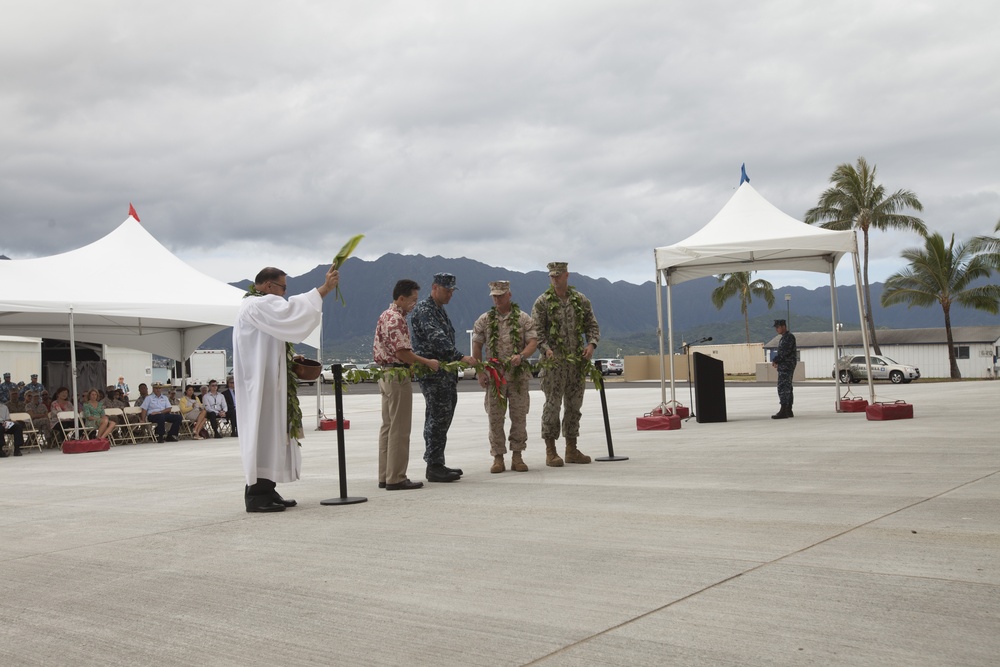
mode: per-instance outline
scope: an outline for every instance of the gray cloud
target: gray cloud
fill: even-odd
[[[1000,13],[993,3],[764,3],[580,2],[514,3],[400,2],[337,3],[247,1],[199,3],[21,3],[0,26],[0,56],[5,60],[0,101],[0,251],[12,257],[47,255],[91,242],[121,223],[132,200],[147,228],[176,253],[219,278],[237,280],[265,262],[304,269],[330,259],[349,234],[367,234],[359,253],[370,258],[389,252],[466,256],[519,270],[539,268],[555,256],[573,262],[576,271],[636,282],[653,277],[652,247],[678,242],[709,220],[733,193],[744,161],[756,189],[787,213],[799,217],[815,202],[836,165],[863,156],[876,164],[887,189],[911,188],[924,202],[929,227],[963,237],[989,232],[1000,215],[1000,191],[993,162],[1000,118],[1000,85],[992,71],[1000,55],[993,33]],[[873,262],[886,274],[898,267],[898,250],[918,243],[912,234],[892,233],[873,237]]]

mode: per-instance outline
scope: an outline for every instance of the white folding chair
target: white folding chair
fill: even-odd
[[[122,410],[132,441],[137,444],[141,442],[155,442],[154,424],[142,420],[142,409],[139,407],[127,407]]]
[[[12,413],[9,420],[22,423],[23,442],[24,440],[23,448],[36,447],[41,453],[42,449],[41,439],[43,435],[35,429],[31,416],[27,413]]]
[[[135,440],[132,436],[131,430],[126,422],[124,413],[121,408],[104,408],[105,415],[116,424],[115,428],[109,433],[109,440],[112,446],[116,446],[122,444],[135,444]]]
[[[78,432],[74,432],[74,412],[70,411],[61,411],[57,413],[58,427],[63,437],[63,440],[70,440],[87,439],[95,435],[96,429],[92,429],[85,427],[82,415],[77,415],[79,419],[79,428]]]
[[[193,427],[193,422],[182,416],[179,432],[179,438],[193,438],[194,434]],[[181,415],[179,406],[174,405],[171,409],[171,413],[174,414]],[[169,425],[166,425],[168,432],[169,430]]]

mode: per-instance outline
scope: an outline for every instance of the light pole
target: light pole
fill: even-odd
[[[784,296],[786,303],[786,324],[789,329],[791,329],[790,314],[790,309],[791,295],[786,293]]]

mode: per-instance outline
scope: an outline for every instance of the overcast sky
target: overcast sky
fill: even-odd
[[[132,201],[144,226],[172,251],[201,270],[228,282],[251,276],[263,265],[277,265],[295,276],[331,259],[351,234],[367,234],[357,254],[371,260],[389,252],[466,257],[525,272],[554,259],[570,261],[570,271],[638,283],[654,278],[653,247],[678,243],[706,223],[733,196],[744,161],[753,186],[778,208],[799,219],[814,204],[836,166],[865,155],[888,190],[911,189],[923,203],[929,228],[963,238],[991,232],[1000,215],[1000,38],[1000,5],[994,1],[932,2],[693,2],[565,1],[450,2],[218,1],[180,2],[38,1],[5,4],[0,31],[0,251],[14,259],[50,255],[93,242],[123,222]],[[874,233],[872,240],[872,280],[881,280],[900,267],[899,250],[921,244],[915,233]],[[827,285],[823,275],[761,273],[776,285]],[[853,282],[842,267],[838,280]]]

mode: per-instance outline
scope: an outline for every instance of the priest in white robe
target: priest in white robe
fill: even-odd
[[[294,482],[300,478],[301,456],[299,445],[288,419],[288,375],[286,342],[299,343],[320,324],[323,298],[337,287],[340,275],[331,266],[322,285],[308,292],[285,299],[287,274],[279,269],[268,267],[258,273],[248,296],[244,298],[233,332],[233,354],[236,400],[239,410],[239,442],[246,481],[245,500],[247,512],[276,512],[295,505],[296,501],[283,499],[275,489],[276,483]]]

